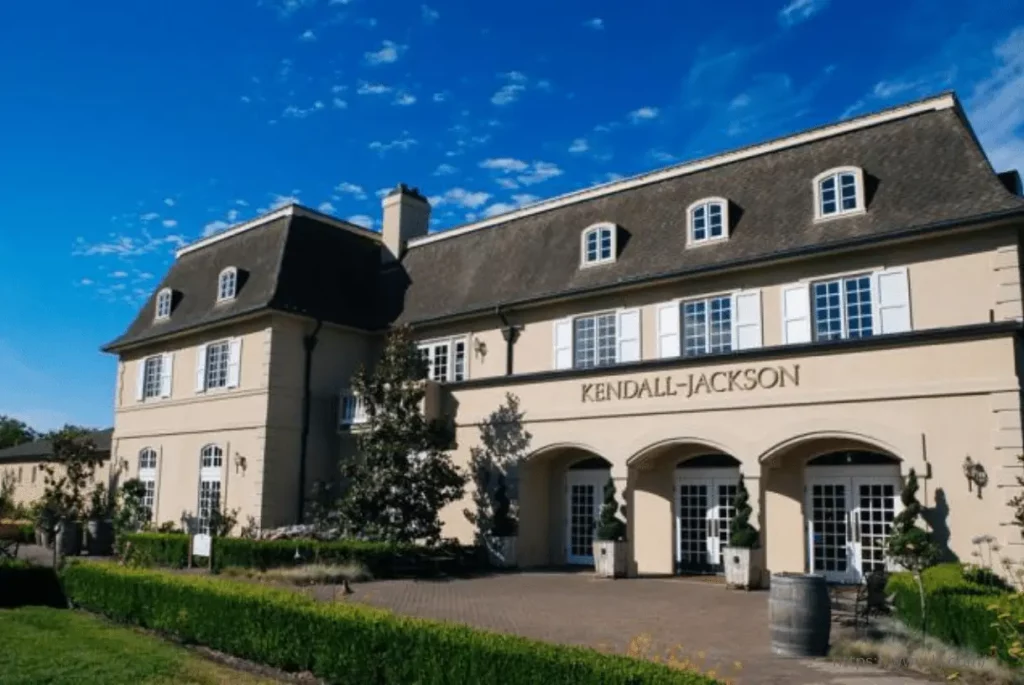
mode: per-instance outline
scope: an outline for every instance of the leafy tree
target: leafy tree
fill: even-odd
[[[58,520],[80,520],[85,513],[86,493],[93,480],[96,469],[102,462],[102,458],[90,436],[90,430],[70,425],[48,435],[53,451],[52,461],[45,463],[42,467],[44,474],[44,499],[54,507]]]
[[[35,440],[38,436],[36,432],[25,423],[12,417],[4,415],[0,415],[0,449],[14,446]]]
[[[603,492],[604,500],[596,533],[597,540],[606,541],[621,541],[625,539],[627,530],[627,523],[618,516],[620,509],[616,496],[616,489],[613,478],[609,477]]]
[[[1020,530],[1021,538],[1024,539],[1024,493],[1020,493],[1011,498],[1008,502],[1009,506],[1013,509],[1013,525],[1017,526]],[[1024,488],[1024,476],[1016,474],[1015,478],[1019,487]],[[1024,454],[1017,456],[1018,461],[1023,468],[1024,466]]]
[[[125,481],[121,486],[119,496],[120,501],[114,519],[114,529],[117,534],[137,532],[150,522],[152,513],[144,503],[146,491],[146,486],[140,479],[134,478]]]
[[[752,514],[752,509],[749,503],[749,494],[741,474],[738,484],[734,504],[735,513],[730,526],[730,533],[729,546],[744,548],[752,548],[757,546],[759,542],[759,531],[749,522]]]
[[[939,548],[932,540],[930,533],[917,525],[917,521],[924,509],[917,499],[918,482],[915,470],[911,469],[901,494],[903,509],[895,518],[887,546],[887,553],[889,557],[912,574],[917,584],[920,597],[922,621],[922,630],[926,630],[926,598],[923,583],[923,570],[936,564],[940,556]]]
[[[438,542],[441,532],[440,509],[462,497],[466,480],[446,451],[452,443],[452,428],[444,422],[426,420],[421,410],[424,394],[425,363],[413,343],[408,328],[400,327],[388,333],[382,357],[372,372],[362,368],[353,379],[353,389],[361,398],[366,408],[367,430],[357,435],[357,455],[341,464],[344,491],[338,503],[339,520],[346,533],[367,539],[395,542]]]
[[[16,486],[14,473],[10,471],[5,470],[0,476],[0,520],[4,519],[13,514],[15,509],[14,494]]]

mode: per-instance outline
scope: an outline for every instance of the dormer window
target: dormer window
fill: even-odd
[[[234,267],[228,267],[220,273],[218,281],[218,292],[217,301],[220,302],[234,299],[237,291],[237,269]]]
[[[814,178],[816,219],[826,219],[841,216],[861,213],[865,211],[863,183],[863,171],[856,167],[843,167],[826,171]]]
[[[155,314],[155,319],[160,320],[166,319],[170,317],[172,305],[172,292],[170,288],[165,288],[158,293],[156,301]]]
[[[615,261],[616,255],[616,225],[609,223],[602,223],[589,227],[583,231],[581,245],[581,266],[588,266]]]
[[[728,210],[728,201],[722,198],[705,198],[690,205],[688,209],[689,237],[689,245],[697,245],[728,238],[729,231]]]

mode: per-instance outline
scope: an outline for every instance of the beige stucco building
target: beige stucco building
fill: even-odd
[[[202,528],[213,497],[266,527],[295,523],[315,481],[334,478],[339,460],[351,455],[361,409],[345,388],[359,364],[372,364],[390,324],[412,324],[429,365],[428,411],[450,417],[457,426],[456,463],[466,465],[483,423],[513,392],[520,400],[531,448],[516,470],[522,565],[590,564],[594,521],[605,481],[615,479],[628,512],[630,569],[642,575],[718,569],[740,473],[746,478],[770,571],[819,570],[835,581],[855,581],[879,563],[905,474],[915,468],[936,537],[956,556],[969,558],[972,536],[992,533],[1015,556],[1024,556],[1020,531],[1008,524],[1022,441],[1019,361],[1021,320],[1020,239],[1024,215],[1018,175],[993,171],[953,94],[944,95],[727,153],[576,192],[443,232],[429,233],[429,201],[402,185],[383,200],[383,230],[378,234],[293,204],[182,249],[156,292],[124,334],[105,348],[119,356],[113,453],[152,486],[152,506],[158,521],[187,519]],[[475,533],[463,514],[469,495],[444,512],[446,534],[470,541]],[[989,476],[981,493],[962,471],[968,456]]]

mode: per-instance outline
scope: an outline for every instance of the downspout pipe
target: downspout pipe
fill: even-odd
[[[306,473],[306,466],[311,416],[311,376],[313,352],[318,342],[318,336],[323,324],[322,319],[317,319],[316,324],[311,334],[304,336],[303,341],[304,353],[304,367],[302,413],[302,425],[300,437],[299,469],[296,518],[298,524],[302,524],[306,495],[305,487]]]
[[[503,338],[506,342],[506,370],[505,375],[510,376],[513,374],[514,360],[514,345],[518,337],[520,329],[510,323],[502,310],[502,305],[495,306],[495,313],[501,321],[504,327],[501,330]]]

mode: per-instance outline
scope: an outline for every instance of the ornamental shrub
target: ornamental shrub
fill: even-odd
[[[491,685],[533,685],[537,683],[627,685],[714,685],[719,682],[701,674],[623,656],[604,654],[588,649],[542,643],[515,636],[485,632],[461,625],[404,617],[366,606],[329,602],[319,603],[298,593],[206,576],[178,575],[91,562],[75,562],[64,568],[63,579],[68,596],[75,604],[115,620],[156,630],[182,640],[289,671],[307,671],[330,683],[354,683],[440,685],[460,683],[487,683]]]
[[[596,539],[604,541],[620,541],[625,540],[628,525],[618,515],[620,507],[616,498],[616,489],[613,478],[609,477],[603,492],[604,500],[596,533]]]
[[[734,504],[735,513],[730,525],[730,535],[729,546],[741,548],[752,548],[757,547],[759,540],[759,531],[749,522],[752,514],[752,509],[749,503],[749,494],[741,474],[738,484]]]

